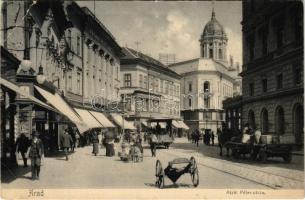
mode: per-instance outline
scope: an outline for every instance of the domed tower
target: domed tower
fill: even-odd
[[[205,26],[203,32],[201,36],[200,43],[201,57],[205,58],[209,58],[220,61],[225,62],[227,62],[226,48],[228,39],[223,27],[216,19],[214,9],[212,11],[212,15],[211,19]]]

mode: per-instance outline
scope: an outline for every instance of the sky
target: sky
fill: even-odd
[[[176,55],[176,61],[181,61],[200,57],[199,40],[205,25],[211,18],[211,14],[213,5],[211,1],[144,1],[95,1],[95,13],[97,18],[103,23],[116,39],[117,42],[123,47],[127,46],[158,59],[159,53],[168,53]],[[216,18],[223,26],[228,36],[227,59],[229,59],[229,55],[233,56],[235,62],[242,64],[242,41],[241,22],[242,18],[241,1],[214,1],[214,9],[216,14]],[[79,6],[87,6],[94,14],[94,1],[78,1]]]

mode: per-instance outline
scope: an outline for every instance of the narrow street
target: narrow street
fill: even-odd
[[[217,147],[208,147],[211,149],[206,149],[201,143],[199,148],[183,139],[179,139],[168,149],[157,149],[157,158],[151,157],[149,148],[145,144],[144,155],[144,162],[136,163],[127,163],[120,161],[119,156],[111,157],[105,157],[105,149],[101,149],[99,155],[95,157],[91,153],[93,147],[77,148],[75,153],[70,155],[69,161],[65,161],[64,156],[59,155],[45,158],[44,164],[42,168],[41,176],[39,181],[34,181],[30,180],[30,167],[24,169],[19,159],[20,166],[17,171],[10,172],[2,178],[2,188],[58,188],[64,189],[73,188],[154,188],[155,178],[155,163],[158,158],[161,162],[164,169],[167,165],[168,161],[178,157],[185,157],[189,158],[193,156],[196,158],[199,170],[200,181],[199,188],[217,189],[232,188],[265,189],[278,188],[303,188],[303,183],[302,178],[304,173],[300,170],[283,168],[282,164],[276,163],[266,164],[266,167],[260,167],[256,164],[244,162],[240,163],[233,162],[229,159],[225,160],[211,156],[218,153]],[[171,181],[166,178],[165,181],[166,188],[193,188],[189,174],[184,174],[177,182],[176,186],[172,185]],[[287,176],[285,184],[280,181],[282,176]],[[204,149],[209,154],[208,156],[201,153]],[[258,181],[257,177],[263,179]],[[121,149],[117,148],[116,153]],[[270,174],[271,170],[274,173]]]

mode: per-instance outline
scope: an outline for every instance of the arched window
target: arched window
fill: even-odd
[[[261,131],[263,134],[268,132],[269,129],[268,124],[268,111],[264,108],[261,113]]]
[[[223,59],[222,49],[219,49],[218,55],[219,53],[218,57],[219,59]]]
[[[206,93],[204,96],[204,107],[206,108],[210,108],[210,97],[208,93],[210,92],[210,85],[209,81],[205,81],[203,87],[204,93]]]
[[[248,114],[248,122],[250,127],[254,127],[255,125],[255,115],[253,110],[250,110]]]
[[[282,107],[280,106],[279,105],[276,109],[275,114],[275,130],[276,134],[277,134],[281,135],[285,133],[285,126],[284,111]]]
[[[213,58],[213,49],[211,47],[209,50],[209,58]]]
[[[304,113],[303,106],[300,104],[296,104],[293,109],[293,132],[295,136],[296,143],[300,144],[303,143],[304,131]]]
[[[209,81],[205,81],[203,87],[204,92],[210,92],[210,85]]]

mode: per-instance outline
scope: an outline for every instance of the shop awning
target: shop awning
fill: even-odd
[[[35,86],[35,88],[47,101],[49,103],[54,107],[62,114],[64,115],[76,125],[80,133],[82,133],[89,129],[90,129],[82,120],[73,109],[74,108],[71,108],[63,98],[58,94],[57,93],[53,94],[37,86]]]
[[[176,128],[182,128],[181,124],[177,121],[176,120],[172,120],[172,125]]]
[[[112,113],[111,115],[113,119],[120,127],[125,129],[136,130],[136,128],[133,124],[133,123],[130,122],[125,120],[122,116],[118,114]]]
[[[189,130],[189,127],[182,121],[178,121],[178,122],[180,125],[182,129]]]
[[[147,122],[143,121],[141,122],[144,126],[148,127],[148,126]]]
[[[102,127],[110,128],[114,128],[115,126],[103,113],[92,111],[88,111],[104,126]]]
[[[166,123],[164,122],[159,122],[160,127],[163,129],[167,128],[166,127]],[[151,122],[151,127],[154,128],[157,126],[157,122]]]
[[[96,119],[95,118],[93,115],[91,115],[89,111],[84,109],[74,108],[75,110],[79,115],[86,125],[87,126],[90,128],[103,128],[102,124]]]
[[[2,85],[15,92],[29,99],[34,103],[41,106],[45,108],[53,111],[58,112],[57,110],[48,105],[31,95],[22,90],[19,86],[13,83],[2,78],[0,78],[0,81],[1,85]]]

